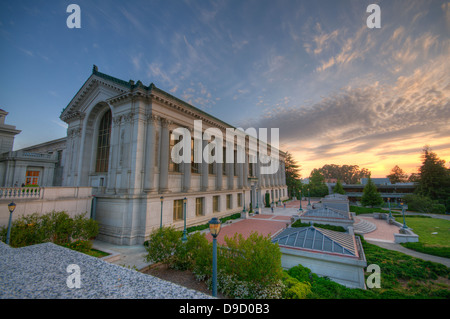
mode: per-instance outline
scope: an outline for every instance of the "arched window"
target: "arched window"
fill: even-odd
[[[111,110],[108,110],[103,116],[100,122],[98,133],[97,153],[96,166],[96,172],[107,172],[108,170],[109,159],[110,143],[112,116]]]

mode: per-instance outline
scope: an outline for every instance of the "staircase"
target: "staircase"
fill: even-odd
[[[357,222],[353,225],[354,229],[354,232],[358,234],[363,234],[372,232],[377,229],[376,225],[362,218],[355,218],[355,222]]]

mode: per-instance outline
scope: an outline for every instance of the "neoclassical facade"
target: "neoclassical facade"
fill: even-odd
[[[252,208],[261,207],[267,192],[274,203],[287,197],[284,163],[285,153],[259,140],[259,144],[249,142],[256,140],[244,132],[236,130],[232,141],[210,144],[218,138],[204,133],[221,133],[225,137],[228,129],[235,128],[152,85],[146,86],[140,82],[124,81],[100,72],[95,65],[90,76],[61,114],[60,118],[68,124],[62,181],[63,186],[81,187],[90,186],[96,189],[93,213],[100,224],[99,239],[125,245],[142,243],[154,229],[162,224],[182,228],[184,224],[184,204],[186,208],[186,222],[188,226],[206,223],[213,217],[221,217]],[[186,145],[186,134],[180,137],[179,128],[187,129],[191,137],[191,161],[178,162],[173,158],[174,150],[182,139]],[[269,151],[270,164],[263,163],[257,146],[264,144]],[[275,164],[277,168],[273,174],[262,174],[262,167]],[[201,140],[194,129],[199,120],[201,124]],[[231,151],[232,162],[226,156],[228,146]],[[239,138],[243,138],[246,143],[240,149]],[[204,155],[207,148],[209,156]],[[213,157],[216,161],[206,160]],[[274,157],[278,153],[278,162]]]

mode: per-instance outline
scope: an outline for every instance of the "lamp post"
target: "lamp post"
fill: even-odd
[[[390,204],[390,198],[388,198],[388,202],[389,212],[389,219],[392,219],[392,216]]]
[[[164,197],[162,196],[160,197],[161,205],[161,212],[160,225],[160,229],[162,229],[162,225],[163,213],[163,203]]]
[[[10,202],[12,203],[8,204],[8,209],[10,213],[9,221],[8,226],[8,228],[6,240],[6,244],[8,244],[9,246],[10,240],[10,235],[12,220],[12,214],[14,211],[16,207],[16,204],[14,202]]]
[[[255,189],[256,195],[256,214],[259,214],[259,197],[258,190],[257,188]]]
[[[184,218],[184,228],[182,237],[182,241],[185,242],[187,241],[187,237],[186,224],[186,203],[187,199],[186,196],[183,200],[183,204]]]
[[[403,202],[400,203],[400,204],[402,207],[403,223],[403,227],[401,228],[406,229],[409,227],[406,226],[405,213],[405,207]]]
[[[310,200],[310,190],[308,186],[308,207],[312,206],[311,205]]]
[[[212,294],[215,298],[217,295],[217,239],[216,239],[219,233],[221,228],[221,224],[220,220],[214,217],[209,222],[209,226],[210,232],[213,238],[213,266],[212,287]]]
[[[303,211],[302,206],[302,192],[300,189],[299,193],[300,201],[300,206],[299,210],[300,212]]]
[[[243,190],[243,213],[247,212],[246,211],[245,202],[245,190]]]

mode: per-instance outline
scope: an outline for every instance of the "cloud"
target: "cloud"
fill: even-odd
[[[260,118],[239,124],[243,127],[269,128],[276,127],[280,128],[280,143],[287,145],[293,150],[302,151],[310,161],[350,154],[373,154],[380,157],[385,146],[389,145],[387,155],[404,145],[410,143],[425,144],[431,139],[448,136],[450,132],[450,94],[447,71],[450,67],[447,53],[416,69],[409,75],[399,76],[393,84],[385,84],[375,83],[358,87],[349,87],[333,93],[310,105],[283,106],[282,103],[263,114]]]

